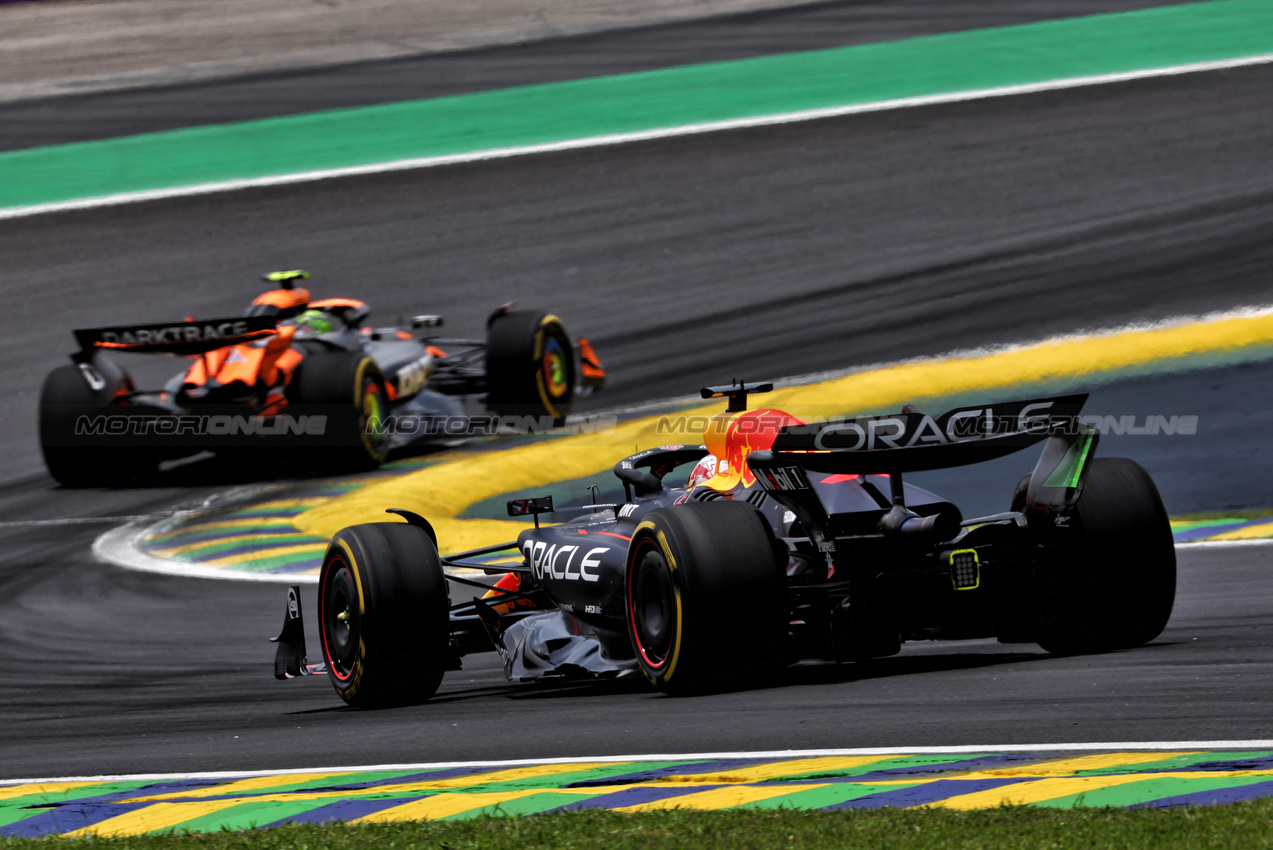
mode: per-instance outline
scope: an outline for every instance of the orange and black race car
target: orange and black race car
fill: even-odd
[[[303,458],[310,465],[334,472],[375,468],[393,448],[415,443],[453,442],[476,433],[544,429],[563,425],[578,396],[603,388],[606,374],[586,338],[572,341],[559,317],[542,311],[498,308],[488,318],[485,340],[443,338],[415,333],[443,325],[440,316],[417,316],[406,327],[365,327],[369,306],[348,297],[316,300],[296,283],[310,275],[300,270],[270,273],[263,278],[277,286],[255,297],[242,317],[75,330],[79,350],[46,377],[39,402],[39,433],[45,462],[52,476],[65,486],[109,486],[153,475],[162,464],[211,450],[219,457],[247,463]],[[193,361],[160,390],[140,390],[111,356],[111,352],[182,354]],[[486,415],[467,413],[464,397],[480,400]]]

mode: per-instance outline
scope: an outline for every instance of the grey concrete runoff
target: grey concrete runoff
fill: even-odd
[[[279,73],[371,64],[371,86],[382,100],[401,99],[404,73],[410,86],[489,84],[491,80],[476,80],[513,63],[519,66],[507,84],[532,82],[544,75],[543,62],[526,64],[518,53],[504,55],[499,50],[560,42],[552,51],[570,75],[587,75],[799,49],[809,49],[1164,5],[1182,0],[906,0],[443,0],[45,0],[0,6],[0,103],[265,75],[277,82]],[[393,61],[490,52],[496,54],[472,67],[395,65]],[[342,79],[311,79],[310,99],[334,87],[339,99]]]
[[[546,0],[218,0],[47,0],[0,6],[0,101],[210,78],[248,73],[458,50],[797,5],[810,0]]]

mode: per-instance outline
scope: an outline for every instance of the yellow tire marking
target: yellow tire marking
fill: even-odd
[[[675,642],[672,648],[671,657],[667,670],[661,676],[663,681],[669,680],[673,675],[678,663],[683,633],[683,616],[681,595],[674,578],[671,582],[674,596],[676,611],[676,621]],[[676,561],[672,553],[664,532],[656,527],[655,522],[647,520],[639,524],[632,537],[642,530],[650,530],[656,533],[657,541],[668,563],[670,572],[676,572]]]
[[[555,418],[562,418],[562,414],[553,403],[546,390],[542,364],[544,338],[550,325],[554,323],[564,331],[564,326],[558,317],[550,314],[544,317],[536,334],[533,358],[537,364],[535,375],[536,379],[536,388],[543,404],[548,413]]]
[[[657,533],[657,540],[667,560],[670,571],[674,572],[677,568],[676,560],[671,551],[670,546],[663,531],[659,530]]]
[[[347,560],[355,581],[358,594],[359,614],[364,615],[366,611],[364,593],[361,580],[361,571],[349,545],[344,539],[338,539],[333,541],[343,552]]]
[[[367,368],[372,361],[371,358],[364,357],[360,362],[356,372],[352,402],[357,409],[361,410],[364,400],[363,382]]]

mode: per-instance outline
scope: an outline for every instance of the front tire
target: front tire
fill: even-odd
[[[548,417],[556,427],[562,425],[573,409],[578,375],[573,345],[559,317],[538,311],[512,311],[494,316],[488,326],[486,356],[487,406],[500,416]]]
[[[773,535],[763,518],[750,505],[725,501],[693,502],[652,511],[638,526],[629,547],[625,583],[626,614],[629,637],[642,672],[655,687],[669,694],[685,694],[757,685],[774,677],[785,664],[789,613],[785,575]]]
[[[1056,655],[1095,652],[1140,646],[1156,638],[1167,625],[1174,603],[1176,580],[1176,559],[1169,518],[1150,475],[1138,464],[1126,458],[1098,458],[1093,461],[1071,521],[1075,526],[1076,540],[1063,548],[1059,563],[1040,588],[1043,612],[1040,646]]]
[[[435,544],[422,528],[402,523],[372,523],[344,528],[333,538],[320,570],[319,595],[320,641],[330,680],[346,705],[363,708],[424,702],[436,692],[443,675],[449,650],[449,605],[445,578]]]

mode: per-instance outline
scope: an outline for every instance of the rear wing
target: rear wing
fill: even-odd
[[[1078,433],[1078,416],[1088,395],[1078,394],[954,409],[935,417],[918,412],[856,418],[782,428],[774,440],[771,452],[757,452],[760,468],[794,464],[815,472],[858,474],[898,473],[954,467],[991,460],[1037,444],[1053,433]]]
[[[794,511],[821,546],[837,535],[847,514],[830,515],[806,472],[889,475],[892,507],[878,517],[878,533],[916,535],[926,539],[950,540],[962,523],[955,506],[924,517],[905,507],[901,473],[955,467],[999,458],[1047,440],[1047,444],[1032,473],[1027,496],[1028,509],[1039,512],[1069,508],[1078,500],[1097,441],[1097,432],[1080,424],[1078,416],[1088,395],[1082,394],[954,409],[936,417],[916,412],[842,420],[781,429],[769,451],[752,451],[746,460],[761,486]]]
[[[99,349],[145,353],[198,354],[233,345],[249,342],[277,334],[276,319],[272,316],[251,316],[160,324],[121,326],[74,330],[74,334],[83,354],[88,355]]]

